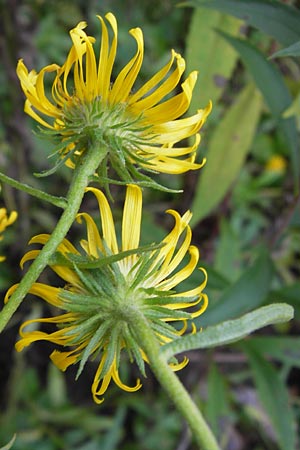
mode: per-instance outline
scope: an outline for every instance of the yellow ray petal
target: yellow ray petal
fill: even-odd
[[[90,215],[86,213],[79,213],[77,216],[77,220],[80,224],[82,220],[82,218],[85,220],[87,229],[87,238],[89,249],[89,254],[95,258],[97,258],[99,254],[99,250],[103,252],[103,247],[100,235],[99,234],[98,229],[94,221]]]
[[[76,363],[78,358],[77,350],[78,349],[67,352],[61,352],[57,350],[55,350],[51,353],[50,358],[55,365],[57,367],[62,371],[64,371],[71,365]]]
[[[172,174],[179,174],[184,173],[190,170],[197,170],[203,167],[206,162],[205,157],[200,164],[194,162],[196,154],[193,154],[192,156],[184,160],[180,159],[176,159],[169,157],[165,157],[163,156],[151,159],[151,161],[147,164],[142,164],[143,166],[148,167],[155,171],[163,173]]]
[[[200,136],[198,133],[194,136],[195,140],[193,145],[189,147],[173,147],[174,143],[170,142],[161,146],[156,146],[152,145],[150,140],[150,144],[144,145],[140,147],[142,151],[148,153],[153,155],[157,157],[162,156],[166,156],[174,158],[180,156],[186,155],[187,154],[194,153],[198,146],[200,142]],[[155,144],[154,140],[152,144]],[[151,164],[151,159],[150,162]]]
[[[142,190],[136,185],[128,185],[127,188],[125,202],[123,211],[122,230],[122,251],[138,248],[140,239],[141,218],[142,212]]]
[[[20,262],[20,266],[22,270],[23,270],[25,262],[32,260],[36,258],[40,252],[40,250],[31,250],[33,251],[28,251],[22,258]]]
[[[190,246],[188,250],[190,254],[190,260],[186,266],[164,282],[159,285],[161,289],[166,290],[170,290],[179,284],[193,273],[197,265],[199,258],[199,253],[198,248],[194,246]],[[168,272],[172,273],[175,268],[179,265],[185,255],[187,251],[186,247],[191,239],[191,232],[190,230],[189,237],[185,239],[186,242],[184,243],[176,255],[176,256],[172,261],[168,268]]]
[[[128,105],[134,105],[143,97],[147,95],[147,99],[149,99],[149,94],[155,87],[157,85],[162,81],[170,70],[173,64],[176,55],[178,54],[172,49],[170,61],[158,72],[149,80],[135,93],[131,95],[128,100]],[[158,103],[159,99],[158,93],[156,99],[153,104]],[[157,94],[157,89],[155,91]],[[139,105],[140,107],[140,102]]]
[[[145,111],[144,115],[146,119],[150,121],[150,123],[157,124],[162,123],[173,120],[184,114],[187,110],[190,104],[192,96],[192,92],[197,79],[197,72],[192,72],[182,85],[182,92],[168,100],[153,107]]]
[[[116,55],[118,30],[117,29],[117,22],[115,17],[112,13],[108,13],[105,17],[109,23],[112,29],[113,33],[113,38],[110,49],[109,48],[108,32],[104,21],[101,16],[97,16],[101,23],[102,27],[102,34],[100,55],[99,59],[98,68],[98,78],[97,82],[98,88],[97,95],[101,96],[104,103],[106,103],[108,99],[110,87],[111,80],[112,70]]]
[[[174,372],[178,371],[184,368],[188,364],[189,360],[187,357],[184,357],[183,361],[180,363],[175,364],[173,363],[169,363],[169,364],[171,368]]]
[[[140,28],[137,28],[130,30],[130,34],[135,38],[137,45],[137,51],[135,55],[120,72],[116,80],[113,85],[110,95],[110,104],[115,105],[113,104],[121,103],[126,101],[134,83],[140,70],[143,59],[143,53],[144,49],[143,36],[142,32]]]
[[[88,192],[92,192],[96,197],[98,202],[102,226],[103,238],[106,244],[111,250],[114,254],[118,253],[118,247],[116,235],[115,230],[114,222],[111,210],[107,200],[104,194],[100,190],[95,188],[90,187],[85,190]]]
[[[127,392],[134,392],[140,389],[142,385],[140,381],[140,379],[137,379],[136,385],[132,387],[125,385],[120,379],[118,371],[116,368],[116,366],[115,361],[112,368],[112,377],[117,386]]]
[[[160,102],[160,101],[176,87],[185,69],[185,62],[181,55],[176,53],[172,53],[172,57],[171,61],[173,61],[174,57],[176,58],[176,68],[172,74],[156,89],[151,94],[144,98],[134,103],[132,102],[132,98],[130,98],[129,104],[132,104],[132,111],[137,114],[149,109]]]

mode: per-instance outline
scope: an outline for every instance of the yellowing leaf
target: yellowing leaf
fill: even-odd
[[[193,113],[210,100],[215,103],[221,95],[232,72],[235,66],[238,56],[228,43],[215,31],[218,30],[228,32],[234,36],[238,36],[242,21],[235,18],[217,11],[201,8],[196,8],[193,14],[189,32],[187,37],[186,52],[187,72],[194,70],[198,70],[198,78],[189,110]]]
[[[207,157],[207,162],[201,173],[192,206],[193,215],[192,224],[194,225],[201,219],[208,215],[222,200],[236,178],[243,164],[252,142],[260,115],[262,103],[261,95],[252,84],[248,84],[241,92],[220,123],[211,136],[208,148]]]

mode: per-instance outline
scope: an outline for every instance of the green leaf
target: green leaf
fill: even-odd
[[[239,54],[242,61],[252,76],[257,86],[260,90],[271,112],[275,117],[279,118],[283,112],[292,102],[292,98],[281,74],[274,63],[266,59],[265,55],[252,45],[244,40],[233,37],[223,32],[220,32],[224,39],[228,41]]]
[[[283,114],[283,118],[285,118],[294,117],[296,121],[296,126],[299,133],[300,129],[300,91],[299,91],[294,98],[292,103],[289,107],[289,108],[285,110]]]
[[[296,440],[295,429],[296,431],[295,418],[289,404],[289,397],[288,392],[283,380],[279,376],[278,372],[260,353],[250,350],[246,345],[242,346],[247,355],[261,402],[268,414],[278,439],[278,443],[281,450],[295,450]]]
[[[282,119],[282,113],[292,104],[292,97],[285,83],[281,74],[275,65],[266,59],[264,55],[258,50],[247,42],[230,36],[222,32],[222,36],[233,46],[240,55],[241,59],[252,76],[257,86],[260,90],[273,116],[280,120],[278,125],[285,137],[290,152],[293,171],[294,171],[295,185],[297,187],[299,182],[300,174],[300,160],[296,122],[294,118]]]
[[[230,14],[244,20],[249,24],[272,36],[284,46],[291,45],[300,39],[300,14],[299,10],[291,6],[276,0],[196,0],[183,3],[183,5],[188,5],[216,9],[224,13]]]
[[[231,343],[242,339],[251,333],[267,325],[284,322],[292,320],[294,311],[290,305],[283,304],[274,304],[262,307],[242,316],[237,319],[229,320],[207,328],[194,334],[189,334],[184,336],[161,347],[161,352],[166,359],[179,353],[195,349],[211,348]]]
[[[272,262],[267,251],[263,251],[254,262],[254,264],[243,273],[238,280],[227,288],[225,290],[219,299],[213,305],[209,305],[205,313],[197,321],[202,326],[206,326],[215,324],[224,320],[230,319],[247,312],[261,305],[265,299],[268,293],[272,276],[273,269]]]
[[[205,105],[210,100],[215,104],[221,95],[234,68],[237,60],[237,55],[233,50],[215,31],[216,28],[234,35],[238,34],[241,25],[241,21],[227,15],[222,14],[216,11],[201,8],[194,11],[186,43],[186,54],[187,72],[189,73],[194,70],[198,70],[198,78],[196,86],[194,90],[190,107],[190,111],[194,114],[199,107]]]
[[[222,218],[220,225],[220,234],[219,239],[216,246],[215,263],[214,268],[215,266],[216,271],[222,275],[227,279],[233,281],[237,278],[237,275],[239,270],[237,262],[240,256],[240,242],[238,237],[230,223],[226,220]]]
[[[252,84],[248,84],[239,95],[234,103],[226,113],[223,119],[212,135],[210,141],[207,154],[207,164],[201,172],[192,206],[193,216],[191,223],[194,225],[201,219],[208,215],[218,204],[223,198],[237,176],[242,166],[251,145],[256,129],[261,110],[261,97],[259,93]]]
[[[298,57],[300,56],[300,41],[297,42],[291,45],[272,54],[270,58],[285,57],[289,56]]]
[[[225,379],[219,371],[215,364],[212,364],[209,371],[207,381],[207,400],[205,410],[205,414],[211,426],[213,432],[221,443],[223,435],[221,434],[228,432],[231,408],[229,404],[229,396],[228,387]],[[224,437],[226,440],[226,435]]]
[[[297,318],[300,318],[300,283],[299,281],[292,284],[288,285],[285,286],[280,289],[274,290],[271,291],[269,297],[272,298],[278,298],[281,300],[279,301],[284,301],[289,303],[293,306],[295,307],[295,313]]]
[[[101,450],[117,450],[120,446],[120,441],[122,440],[124,427],[125,427],[124,423],[126,418],[126,407],[120,404],[114,416],[113,422],[106,433],[101,440]]]

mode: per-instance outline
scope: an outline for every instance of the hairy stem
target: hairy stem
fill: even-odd
[[[131,309],[128,314],[128,319],[140,343],[148,358],[150,367],[161,385],[168,394],[178,410],[186,420],[200,449],[205,450],[221,450],[210,428],[206,422],[202,414],[178,378],[172,370],[165,359],[160,353],[160,346],[147,320],[142,313],[135,309]]]
[[[2,331],[22,301],[32,285],[37,279],[47,264],[50,258],[66,235],[75,219],[81,204],[85,189],[89,182],[89,178],[95,171],[103,159],[106,153],[105,149],[102,149],[95,145],[90,147],[76,167],[70,187],[67,196],[67,205],[48,241],[44,246],[22,279],[18,287],[0,313],[0,332]]]

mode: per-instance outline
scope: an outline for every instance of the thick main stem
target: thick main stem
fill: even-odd
[[[148,322],[142,313],[134,309],[128,315],[129,321],[139,341],[149,360],[149,364],[158,381],[168,394],[178,410],[186,420],[190,427],[194,437],[199,446],[199,449],[206,450],[221,450],[210,428],[206,422],[202,414],[178,378],[169,366],[165,358],[160,353],[160,346]]]
[[[31,265],[27,272],[22,279],[18,287],[0,313],[0,333],[12,316],[22,301],[32,285],[37,279],[42,271],[46,266],[50,258],[53,254],[66,235],[75,219],[81,204],[85,189],[89,183],[89,178],[95,171],[106,154],[105,150],[96,145],[89,148],[75,170],[73,177],[67,196],[67,205],[49,239]]]

